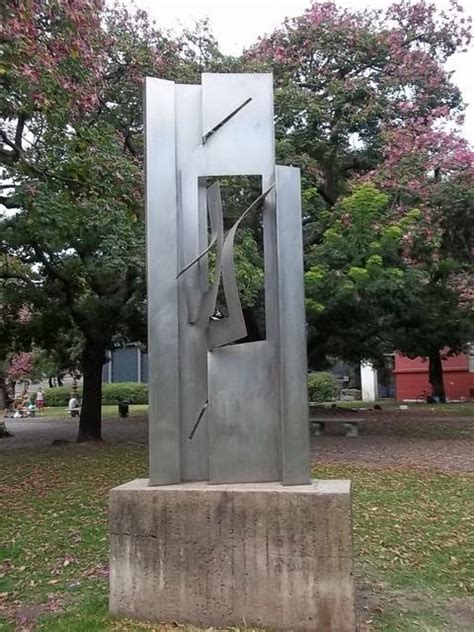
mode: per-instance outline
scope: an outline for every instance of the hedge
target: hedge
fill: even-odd
[[[102,385],[102,404],[109,405],[117,404],[121,400],[127,400],[135,404],[148,404],[148,384],[128,382],[122,383],[107,383]],[[63,386],[47,389],[45,389],[45,405],[54,407],[57,406],[62,406],[66,407],[71,395],[71,386]],[[82,398],[82,388],[78,388],[78,396]]]
[[[325,402],[335,400],[337,397],[337,383],[334,377],[330,373],[324,372],[316,372],[308,374],[308,398],[310,402]]]

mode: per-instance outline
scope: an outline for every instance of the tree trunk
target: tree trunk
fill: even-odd
[[[7,390],[6,383],[5,379],[3,375],[0,375],[0,410],[2,410],[6,408],[7,396]]]
[[[440,402],[445,402],[446,400],[444,384],[441,356],[439,350],[433,350],[429,356],[429,381],[432,387],[432,396],[436,398]]]
[[[247,307],[243,309],[243,313],[246,326],[247,330],[247,337],[241,341],[244,342],[251,342],[260,341],[266,338],[262,334],[261,329],[258,321],[258,317],[254,308]]]
[[[101,441],[101,407],[102,385],[102,367],[105,361],[105,347],[88,342],[83,353],[83,394],[77,442],[94,441]]]

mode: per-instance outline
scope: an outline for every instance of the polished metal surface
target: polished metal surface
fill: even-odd
[[[191,480],[208,480],[213,483],[280,481],[287,485],[309,483],[309,439],[306,390],[306,361],[299,170],[279,166],[275,177],[272,76],[268,74],[203,74],[201,86],[178,85],[149,77],[146,83],[146,148],[150,394],[150,485],[162,485]],[[266,341],[232,344],[247,336],[236,279],[233,251],[234,239],[244,218],[251,212],[262,213],[265,272]],[[262,179],[262,193],[224,236],[222,201],[218,182],[207,188],[208,177],[259,175]],[[225,318],[215,319],[217,295],[222,283],[228,314]],[[208,253],[215,253],[214,279],[209,283]]]
[[[145,92],[146,179],[147,251],[148,316],[148,355],[150,392],[149,397],[149,440],[150,484],[171,484],[181,481],[180,444],[180,384],[179,373],[178,290],[176,280],[176,267],[178,251],[177,211],[176,190],[177,184],[175,130],[175,86],[173,82],[147,78]]]
[[[276,227],[277,255],[279,270],[278,279],[280,375],[281,403],[282,463],[282,479],[284,484],[304,484],[310,482],[310,465],[307,378],[307,365],[300,360],[306,357],[306,336],[304,307],[304,280],[299,169],[277,165],[276,172],[276,189],[278,208]]]
[[[278,365],[276,347],[268,340],[221,347],[209,353],[209,433],[210,483],[250,482],[263,482],[281,480],[280,435],[278,388]]]

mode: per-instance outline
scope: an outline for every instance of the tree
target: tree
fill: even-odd
[[[329,225],[319,243],[312,246],[307,255],[306,287],[307,313],[309,323],[308,348],[310,363],[313,367],[321,367],[328,355],[342,358],[349,361],[371,360],[376,361],[386,352],[393,351],[393,339],[394,321],[403,313],[404,299],[409,281],[409,272],[403,262],[403,236],[415,220],[416,213],[408,213],[404,218],[396,218],[392,214],[388,195],[366,182],[357,188],[351,195],[343,199],[334,207]]]
[[[333,206],[354,176],[366,173],[383,161],[386,129],[402,126],[409,130],[428,117],[426,126],[461,117],[463,107],[460,93],[443,64],[456,52],[464,49],[471,39],[470,19],[463,16],[461,7],[453,1],[448,12],[437,12],[435,5],[421,0],[417,2],[399,1],[387,9],[355,11],[338,8],[334,2],[316,2],[300,17],[286,20],[282,27],[262,39],[244,55],[247,69],[267,69],[273,71],[276,85],[276,115],[277,149],[280,159],[301,166],[307,182],[323,199],[327,205]]]
[[[444,401],[445,397],[440,354],[459,353],[474,332],[471,314],[451,280],[458,267],[452,258],[441,253],[439,236],[428,238],[425,225],[425,214],[419,209],[406,210],[402,216],[390,202],[390,196],[378,190],[369,182],[358,186],[351,195],[342,199],[334,208],[330,225],[319,244],[313,246],[307,257],[309,267],[306,273],[307,309],[310,323],[309,340],[309,356],[312,363],[320,366],[328,354],[352,361],[369,360],[377,362],[384,353],[396,349],[412,357],[420,356],[429,358],[429,378],[435,396]]]
[[[2,6],[2,41],[7,52],[2,59],[2,79],[0,149],[1,164],[6,180],[2,203],[14,212],[1,220],[1,249],[39,271],[41,292],[31,297],[38,301],[36,338],[40,347],[51,348],[56,334],[72,330],[82,343],[81,363],[84,377],[83,401],[78,436],[79,441],[101,439],[101,371],[106,351],[117,336],[126,336],[131,325],[137,331],[136,321],[143,315],[144,291],[144,234],[141,137],[142,123],[141,103],[143,78],[148,74],[176,78],[179,72],[188,77],[192,70],[183,60],[184,43],[167,39],[150,23],[143,12],[129,13],[123,8],[106,9],[100,0],[82,0],[72,3],[61,0],[19,0]]]
[[[474,153],[466,141],[455,132],[436,129],[433,118],[427,115],[423,120],[415,120],[409,128],[404,126],[386,130],[386,148],[383,162],[367,177],[381,185],[392,196],[394,211],[402,216],[408,208],[416,206],[421,213],[415,229],[405,233],[405,257],[413,268],[424,273],[424,278],[407,298],[410,327],[401,328],[397,337],[398,349],[410,355],[419,355],[429,358],[429,374],[434,396],[441,401],[445,400],[442,366],[442,355],[459,353],[470,339],[473,329],[472,313],[474,308],[473,284],[474,274],[472,263],[474,248],[472,236],[474,176]]]
[[[439,354],[449,339],[452,353],[459,349],[461,336],[466,335],[464,302],[468,300],[472,270],[466,262],[473,252],[466,205],[472,186],[473,153],[466,142],[452,128],[462,122],[463,102],[444,65],[451,55],[466,48],[471,38],[471,19],[464,16],[461,8],[454,0],[446,12],[438,12],[435,5],[420,1],[395,3],[386,10],[352,11],[338,8],[334,2],[315,2],[302,16],[286,21],[280,29],[262,39],[244,55],[247,68],[272,69],[278,88],[276,94],[277,150],[282,161],[298,165],[303,169],[305,244],[321,246],[317,253],[307,248],[307,263],[310,289],[309,316],[313,340],[312,352],[320,359],[331,346],[343,356],[374,354],[380,347],[380,335],[395,340],[396,321],[389,317],[388,305],[395,315],[410,313],[417,323],[420,341],[415,351],[430,357],[430,373],[436,391],[442,395]],[[354,183],[366,180],[388,195],[386,211],[394,224],[415,207],[421,212],[413,232],[404,233],[404,257],[400,271],[405,270],[404,293],[414,292],[410,306],[393,287],[394,278],[387,278],[385,264],[380,267],[377,253],[346,251],[346,269],[325,265],[333,259],[328,247],[331,231],[338,230],[341,197],[350,193]],[[428,308],[433,316],[435,303],[445,308],[446,333],[435,336],[429,333],[444,327],[441,317],[429,325],[422,312]],[[414,354],[413,340],[397,335],[398,344]],[[320,293],[328,299],[318,314],[321,302]],[[332,336],[336,322],[341,335]],[[341,244],[334,244],[338,254],[343,251]],[[465,264],[459,264],[462,250]],[[449,204],[453,194],[458,202]]]

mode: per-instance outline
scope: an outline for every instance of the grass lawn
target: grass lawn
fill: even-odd
[[[1,455],[0,488],[1,507],[0,540],[3,544],[0,554],[0,632],[24,628],[37,619],[37,630],[60,632],[89,632],[143,630],[167,630],[164,626],[148,626],[110,619],[107,612],[107,561],[108,551],[106,518],[107,492],[111,487],[133,478],[147,476],[147,450],[134,445],[73,445],[32,450],[12,450]],[[357,582],[363,606],[361,630],[400,631],[472,630],[466,612],[473,614],[474,573],[469,560],[474,532],[473,491],[474,477],[467,475],[447,475],[421,469],[401,470],[373,470],[360,467],[327,466],[314,468],[314,476],[321,478],[351,478],[354,483],[354,524]]]
[[[420,411],[436,415],[450,417],[474,417],[474,402],[438,404],[414,403],[405,403],[392,400],[380,400],[376,402],[348,401],[342,401],[336,402],[337,405],[345,408],[370,408],[377,404],[381,406],[383,410],[399,410],[400,405],[407,405],[409,411]],[[59,418],[68,417],[66,407],[47,407],[43,416]],[[139,416],[148,413],[148,404],[131,404],[129,410],[130,416]],[[118,409],[117,405],[102,405],[102,415],[105,417],[118,417]],[[328,402],[327,407],[333,404]]]
[[[68,418],[69,416],[65,406],[60,407],[45,407],[43,416],[47,417],[62,418]],[[140,416],[148,412],[148,404],[134,404],[129,406],[129,416]],[[102,417],[118,417],[118,405],[102,405]]]

